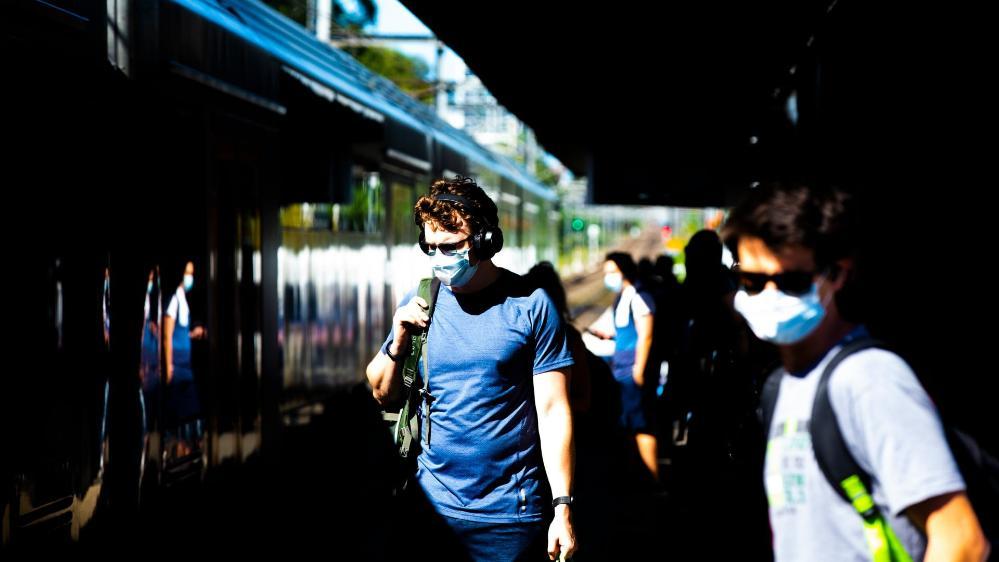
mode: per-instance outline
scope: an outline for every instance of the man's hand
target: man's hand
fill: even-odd
[[[411,331],[415,327],[426,328],[429,317],[427,313],[430,305],[422,298],[418,296],[414,296],[407,304],[399,308],[396,312],[393,319],[394,329],[394,342],[397,351],[403,348],[408,340]]]
[[[389,344],[388,352],[399,358],[409,347],[410,335],[413,330],[427,327],[429,321],[428,310],[428,303],[418,296],[414,296],[409,302],[399,308],[393,316],[393,341]],[[372,395],[378,403],[384,405],[394,400],[401,386],[399,371],[402,366],[380,351],[371,361],[365,370],[368,382],[372,389]]]
[[[596,328],[588,327],[585,331],[598,338],[602,340],[606,340],[615,339],[613,334],[604,331]]]
[[[571,519],[570,509],[568,505],[561,504],[555,507],[555,516],[550,526],[548,537],[548,552],[550,560],[554,560],[559,559],[560,554],[564,552],[564,558],[570,558],[576,551],[576,542]]]

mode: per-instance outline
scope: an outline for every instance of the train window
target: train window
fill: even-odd
[[[523,251],[524,267],[528,269],[543,259],[547,259],[545,249],[548,239],[547,228],[549,223],[541,217],[541,209],[540,200],[526,193],[524,195],[522,221],[524,245]]]
[[[362,380],[364,365],[376,351],[387,330],[386,309],[386,267],[388,251],[381,229],[385,206],[380,179],[376,174],[368,174],[355,185],[354,199],[345,205],[298,203],[280,209],[281,245],[278,252],[278,341],[283,359],[283,383],[286,401],[302,395],[311,389],[352,384]]]
[[[418,232],[413,220],[413,210],[418,196],[413,185],[393,180],[390,184],[391,210],[390,227],[392,235],[391,243],[396,246],[412,245],[417,240]]]
[[[413,220],[413,210],[416,200],[426,192],[427,178],[415,180],[394,177],[389,183],[390,187],[391,222],[390,259],[388,265],[388,284],[392,291],[390,299],[386,302],[387,307],[386,314],[391,316],[398,301],[402,299],[406,292],[416,285],[419,279],[430,275],[429,262],[426,255],[419,250],[417,244],[419,230]]]
[[[382,181],[378,172],[367,172],[355,167],[352,177],[352,182],[349,201],[343,204],[337,203],[332,205],[333,230],[340,232],[352,232],[370,234],[376,234],[382,232],[385,218],[385,208]]]
[[[520,211],[521,199],[515,186],[505,185],[499,195],[498,202],[500,225],[504,233],[504,248],[502,252],[507,255],[500,257],[500,264],[518,273],[526,273],[527,269],[523,253],[523,241],[521,236],[520,219]]]

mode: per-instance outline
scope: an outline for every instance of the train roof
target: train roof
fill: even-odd
[[[432,109],[406,94],[387,79],[369,70],[348,54],[319,40],[296,23],[262,3],[252,0],[168,0],[173,4],[210,25],[225,31],[250,46],[246,53],[250,56],[271,58],[280,67],[280,71],[301,82],[317,94],[353,108],[366,117],[381,122],[388,120],[396,126],[425,137],[426,142],[445,146],[542,198],[552,201],[557,197],[552,189],[540,183],[521,167],[479,145],[470,135],[451,126],[436,115]]]

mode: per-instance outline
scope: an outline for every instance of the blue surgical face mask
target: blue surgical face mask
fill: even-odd
[[[185,291],[189,291],[193,288],[194,280],[193,275],[185,274],[183,278],[183,286]]]
[[[461,287],[468,283],[474,276],[479,265],[471,266],[468,259],[469,250],[455,252],[453,256],[447,256],[439,251],[430,257],[431,264],[434,274],[445,286],[452,287]]]
[[[623,286],[623,275],[620,273],[607,273],[604,277],[604,283],[607,288],[613,292],[617,292],[621,290]]]
[[[811,291],[803,296],[792,296],[775,289],[767,289],[752,297],[742,289],[736,294],[734,304],[737,311],[741,313],[758,338],[780,345],[791,345],[804,339],[817,328],[825,316],[826,309],[820,298],[818,284],[813,284]]]

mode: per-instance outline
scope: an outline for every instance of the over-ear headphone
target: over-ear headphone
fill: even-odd
[[[479,231],[472,234],[470,240],[477,257],[481,260],[486,260],[491,258],[502,249],[504,240],[502,231],[498,225],[489,224],[489,220],[482,215],[469,199],[458,195],[444,193],[433,197],[438,201],[453,201],[463,206],[468,213],[481,217],[486,222],[486,226]],[[420,230],[419,238],[421,249],[426,247],[424,230]]]

